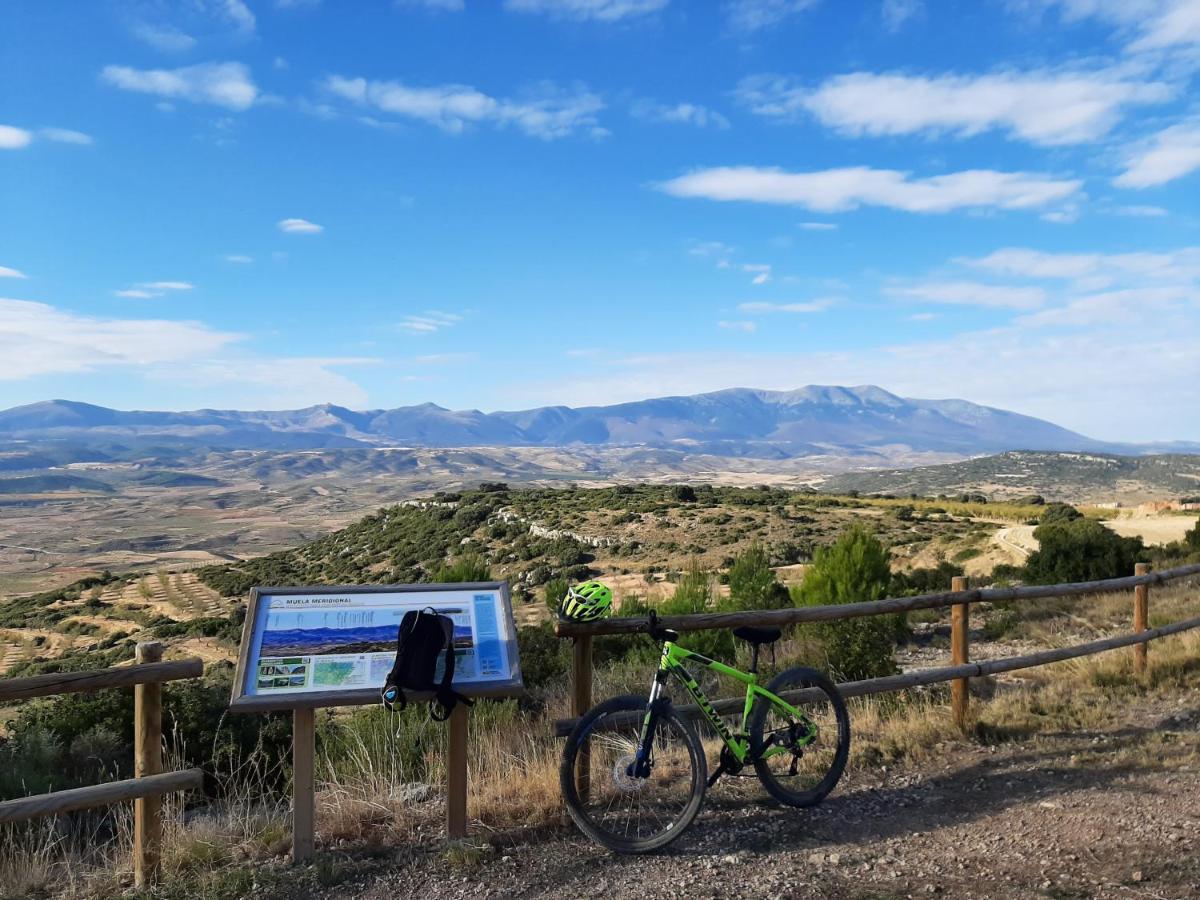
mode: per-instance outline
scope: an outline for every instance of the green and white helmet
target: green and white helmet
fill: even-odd
[[[578,622],[594,621],[610,615],[612,611],[612,592],[607,586],[597,581],[589,581],[569,588],[567,594],[560,603],[558,613],[561,618]]]

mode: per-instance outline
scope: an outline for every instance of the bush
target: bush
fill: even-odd
[[[569,582],[564,578],[556,578],[547,582],[543,590],[543,599],[546,606],[552,615],[557,615],[560,603],[567,593],[569,588]]]
[[[728,582],[730,589],[729,601],[722,607],[731,610],[779,609],[793,606],[787,590],[777,582],[766,551],[761,544],[754,543],[736,557],[728,572]]]
[[[1131,575],[1135,564],[1144,553],[1142,539],[1135,537],[1122,537],[1094,520],[1076,518],[1040,525],[1034,532],[1034,536],[1039,542],[1039,549],[1030,554],[1024,568],[1025,580],[1033,584],[1046,584],[1100,580]]]
[[[1198,519],[1196,525],[1191,529],[1185,533],[1183,541],[1189,550],[1200,550],[1200,519]]]
[[[129,690],[109,690],[88,694],[70,694],[24,704],[8,726],[9,739],[0,748],[0,799],[37,790],[57,789],[129,776],[132,771],[133,692]],[[212,771],[229,759],[244,759],[259,749],[270,759],[287,759],[291,746],[291,718],[283,714],[227,715],[234,668],[228,664],[211,665],[205,678],[164,684],[164,732],[176,742],[174,749],[186,764]]]
[[[888,591],[891,596],[910,596],[951,590],[952,577],[964,575],[963,568],[946,561],[941,561],[936,568],[918,568],[906,573],[896,573],[892,575]]]
[[[465,554],[449,566],[442,564],[434,575],[433,581],[439,583],[451,583],[484,582],[492,580],[490,569],[484,559],[476,554]]]
[[[553,684],[565,684],[569,663],[568,642],[555,637],[551,623],[544,623],[538,626],[518,628],[517,638],[523,682],[527,689],[538,689]]]
[[[661,615],[682,615],[711,612],[714,598],[712,578],[708,572],[700,568],[698,563],[693,561],[678,583],[673,596],[659,607]],[[730,662],[736,657],[732,632],[727,629],[683,633],[679,643],[689,649],[713,659]]]
[[[855,525],[841,535],[834,544],[817,550],[812,564],[794,595],[797,605],[808,606],[876,601],[885,597],[891,578],[888,552],[875,536],[859,525]],[[829,667],[840,679],[853,680],[885,676],[897,672],[893,656],[895,640],[904,629],[904,619],[899,616],[871,616],[817,624],[809,627],[823,646]]]
[[[1082,514],[1071,505],[1059,502],[1055,502],[1046,505],[1038,520],[1040,524],[1051,524],[1076,520],[1082,518]]]
[[[698,499],[694,488],[688,485],[677,485],[672,488],[671,493],[671,498],[679,502],[694,503]]]

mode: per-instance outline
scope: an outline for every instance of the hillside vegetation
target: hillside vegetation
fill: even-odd
[[[1172,454],[1132,456],[1091,453],[1060,453],[1016,451],[964,461],[919,467],[860,471],[831,476],[821,486],[828,491],[932,495],[980,492],[1000,498],[1012,498],[1030,494],[1071,502],[1155,499],[1174,496],[1200,495],[1200,454]]]
[[[435,494],[432,499],[387,507],[349,527],[295,549],[244,562],[200,569],[203,582],[228,596],[241,594],[256,584],[427,582],[451,559],[477,556],[500,578],[508,578],[519,598],[555,578],[579,579],[592,573],[671,577],[693,562],[708,570],[728,569],[736,555],[753,543],[764,546],[774,567],[808,563],[816,547],[827,544],[853,523],[866,520],[886,544],[914,551],[936,542],[952,553],[986,537],[997,525],[971,517],[982,514],[998,520],[1025,521],[1039,514],[1036,506],[844,497],[766,487],[752,488],[628,485],[596,489],[512,489],[497,483],[474,491]]]

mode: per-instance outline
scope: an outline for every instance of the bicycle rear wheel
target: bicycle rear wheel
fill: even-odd
[[[605,701],[583,715],[567,739],[560,770],[560,782],[569,813],[579,828],[595,842],[620,853],[643,853],[663,847],[679,837],[697,815],[706,786],[706,762],[701,742],[694,730],[669,704],[665,704],[656,723],[649,778],[631,775],[648,700],[635,696],[622,696]]]
[[[802,701],[783,698],[802,715],[797,717],[773,700],[759,695],[752,712],[749,724],[751,752],[758,777],[768,792],[782,804],[799,807],[813,806],[825,798],[838,782],[847,762],[850,740],[850,723],[844,702],[835,685],[821,673],[811,669],[796,667],[780,673],[766,687],[771,693],[781,696],[794,691],[813,689],[817,697]]]

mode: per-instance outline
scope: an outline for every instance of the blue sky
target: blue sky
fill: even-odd
[[[906,396],[965,398],[1045,417],[1110,440],[1200,439],[1200,101],[1200,0],[727,0],[407,0],[345,4],[326,0],[135,0],[89,3],[11,0],[0,11],[0,408],[57,396],[124,408],[293,407],[328,401],[363,409],[426,402],[494,410],[558,403],[581,405],[741,386],[784,389],[811,383],[876,384]]]

